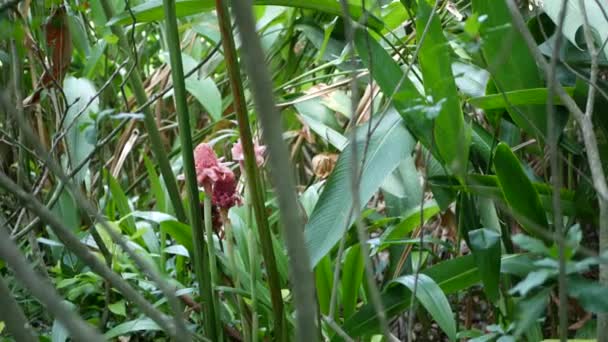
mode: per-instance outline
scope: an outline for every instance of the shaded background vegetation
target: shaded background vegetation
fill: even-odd
[[[490,0],[431,1],[287,0],[9,1],[0,1],[0,304],[0,338],[8,340],[210,340],[215,341],[300,340],[422,340],[531,341],[575,338],[608,341],[608,254],[608,190],[605,173],[608,156],[608,6],[602,0],[536,1]]]

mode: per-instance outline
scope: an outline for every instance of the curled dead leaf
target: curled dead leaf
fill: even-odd
[[[48,60],[48,66],[43,73],[34,92],[23,101],[23,105],[27,107],[37,103],[40,99],[40,94],[43,89],[56,85],[61,85],[71,63],[72,52],[73,48],[69,26],[69,20],[64,5],[56,8],[48,18],[44,25],[45,38],[49,53]],[[33,46],[33,41],[30,35],[26,40],[26,45]]]
[[[338,155],[334,153],[322,153],[313,157],[312,162],[313,170],[315,175],[320,178],[323,179],[327,178],[331,173],[335,167],[338,157]]]

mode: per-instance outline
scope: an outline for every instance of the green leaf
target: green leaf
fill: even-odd
[[[339,2],[335,0],[310,0],[306,1],[290,0],[254,0],[252,5],[259,5],[282,6],[314,10],[337,16],[343,16],[343,12]],[[152,0],[136,6],[131,9],[138,23],[157,21],[164,19],[164,14],[161,0]],[[178,17],[188,16],[215,9],[215,2],[211,0],[182,0],[176,2],[176,13]],[[128,25],[132,24],[132,18],[129,12],[126,11],[119,14],[110,20],[107,25],[112,25],[117,24],[124,25]],[[364,13],[363,9],[360,5],[351,2],[349,5],[349,12],[354,20],[360,20]],[[373,28],[378,29],[383,28],[383,23],[376,17],[366,12],[366,25]]]
[[[119,213],[124,220],[121,219],[128,234],[134,234],[136,230],[135,220],[131,215],[131,207],[127,198],[124,192],[119,184],[115,178],[110,174],[106,172],[106,176],[108,180],[112,198],[116,206]]]
[[[377,41],[373,38],[364,30],[357,30],[355,34],[355,47],[363,63],[370,71],[373,78],[378,84],[383,93],[387,96],[395,94],[393,100],[393,104],[399,113],[403,118],[407,127],[412,134],[427,148],[431,146],[432,136],[432,121],[423,114],[421,110],[416,109],[425,104],[420,93],[416,87],[408,77],[404,77],[404,73],[399,66]]]
[[[143,155],[144,163],[148,176],[150,183],[151,193],[156,203],[156,208],[163,212],[168,212],[166,197],[165,192],[162,185],[161,180],[152,163],[149,158],[145,155]]]
[[[500,188],[509,207],[513,210],[515,219],[519,222],[524,230],[529,234],[536,237],[540,237],[539,230],[549,228],[545,212],[541,203],[538,193],[524,171],[522,166],[515,155],[507,145],[503,143],[499,143],[496,149],[494,160],[494,166]]]
[[[588,311],[595,313],[608,313],[608,287],[602,285],[594,281],[591,281],[578,276],[568,277],[568,294],[572,297],[576,298],[583,307]]]
[[[512,26],[512,18],[504,0],[489,1],[485,0],[472,0],[473,9],[480,17],[485,16],[480,28],[482,44],[481,48],[487,67],[491,71],[494,84],[499,93],[532,88],[543,87],[543,83],[535,61],[518,30]],[[509,115],[518,126],[528,133],[538,138],[542,141],[546,135],[547,123],[545,106],[521,105],[508,108]]]
[[[119,300],[118,302],[112,303],[108,305],[108,309],[114,314],[126,317],[126,308],[125,301],[123,300]]]
[[[348,318],[354,313],[358,300],[358,294],[363,280],[364,272],[364,260],[361,253],[360,245],[357,244],[350,247],[345,253],[344,263],[341,280],[342,308],[343,317]]]
[[[439,263],[421,271],[421,274],[428,276],[441,290],[446,295],[465,289],[479,282],[480,277],[472,255],[468,255]],[[368,336],[379,331],[377,316],[372,304],[366,304],[350,318],[346,320],[343,327],[344,331],[352,337]],[[382,295],[382,300],[388,318],[394,317],[408,308],[411,302],[411,292],[403,286],[390,286]]]
[[[499,298],[499,288],[501,257],[501,247],[500,234],[494,230],[483,228],[472,230],[468,233],[471,248],[484,286],[484,290],[489,300],[495,303]]]
[[[413,230],[420,225],[421,221],[425,223],[432,217],[439,213],[440,209],[434,201],[425,204],[423,207],[422,212],[420,207],[410,209],[409,212],[404,215],[402,220],[397,224],[388,228],[380,237],[381,243],[380,249],[384,249],[382,245],[388,243],[393,240],[400,239],[407,236]],[[422,213],[422,220],[421,216]]]
[[[339,132],[340,126],[332,112],[317,99],[312,99],[295,104],[295,107],[304,123],[312,129],[319,137],[332,145],[339,150],[342,151],[348,142],[347,138],[345,137]]]
[[[508,292],[511,294],[518,294],[522,296],[526,296],[530,291],[534,290],[544,284],[546,280],[558,273],[554,270],[546,269],[541,269],[529,273],[529,274]]]
[[[550,249],[540,240],[523,234],[518,234],[512,237],[512,241],[517,245],[524,250],[542,255],[549,256],[551,253]]]
[[[544,289],[532,297],[520,301],[517,306],[517,319],[515,335],[519,336],[529,329],[543,313],[548,303],[550,293],[550,289]]]
[[[92,116],[99,112],[99,98],[95,98],[97,92],[92,82],[83,78],[66,77],[63,83],[63,91],[66,97],[66,102],[69,106],[64,121],[63,129],[69,128],[66,135],[66,145],[68,152],[71,167],[79,165],[94,149],[96,141],[96,132],[95,121]],[[75,179],[78,183],[84,181],[88,165],[88,161],[83,168],[76,174]]]
[[[192,232],[191,227],[187,225],[177,221],[164,221],[160,223],[160,229],[168,234],[172,238],[178,243],[176,244],[183,245],[187,249],[191,256],[195,255],[194,254],[192,236]]]
[[[583,16],[583,11],[578,1],[568,1],[566,8],[566,16],[562,28],[562,32],[565,37],[580,50],[586,49],[587,45],[584,36],[583,27],[585,20]],[[598,46],[603,42],[608,39],[608,22],[605,18],[605,14],[608,10],[608,6],[605,2],[585,1],[585,10],[589,24],[597,36],[596,43]],[[542,6],[546,14],[556,23],[559,21],[559,13],[563,3],[563,0],[552,1],[544,2]],[[604,45],[604,56],[608,59],[608,46]]]
[[[331,294],[333,285],[333,275],[331,259],[329,255],[321,259],[321,260],[314,269],[315,277],[316,289],[320,312],[324,315],[328,315],[329,311]]]
[[[313,267],[331,250],[354,221],[354,217],[348,217],[352,203],[351,180],[352,150],[347,146],[341,154],[339,159],[323,190],[306,226],[305,232],[308,250],[311,256],[311,263]],[[415,141],[404,126],[403,121],[395,111],[391,110],[384,116],[367,143],[367,125],[359,131],[355,142],[358,146],[358,160],[362,161],[362,152],[366,150],[365,162],[361,167],[360,191],[361,209],[378,189],[384,180],[412,150]]]
[[[104,338],[108,340],[115,338],[119,336],[127,335],[135,332],[142,331],[158,331],[162,330],[154,321],[149,318],[145,317],[125,322],[118,325],[108,331],[104,334]]]
[[[433,10],[425,0],[419,0],[418,5],[418,14],[416,20],[416,31],[419,44],[419,60],[424,83],[425,93],[430,102],[441,107],[439,113],[434,123],[434,135],[436,146],[448,169],[452,171],[462,182],[467,169],[471,135],[469,126],[465,124],[457,90],[452,71],[451,51],[448,42],[443,33],[439,16]]]
[[[466,186],[459,184],[458,181],[450,177],[437,176],[428,179],[431,187],[465,191],[492,199],[506,202],[505,198],[499,186],[498,179],[496,176],[475,174],[470,174],[467,178],[467,182]],[[560,194],[562,209],[565,215],[578,216],[592,219],[595,215],[591,209],[591,205],[589,201],[579,198],[575,198],[575,194],[572,190],[562,189]],[[545,210],[550,212],[553,210],[551,200],[552,192],[552,188],[549,184],[534,182],[533,184],[534,188],[539,194],[543,206]]]
[[[548,88],[535,88],[533,89],[526,89],[510,91],[499,94],[492,94],[468,99],[467,102],[476,107],[487,110],[494,109],[509,108],[510,106],[527,105],[543,105],[547,103],[548,93]],[[564,89],[569,95],[573,95],[574,91],[574,87],[565,87]],[[561,100],[556,94],[553,102],[557,105],[561,104]]]
[[[64,188],[59,196],[58,200],[52,209],[56,215],[64,224],[74,232],[79,231],[81,222],[80,213],[76,202],[69,191]]]
[[[422,197],[422,188],[420,182],[420,176],[416,168],[414,157],[409,156],[402,161],[394,172],[385,179],[381,187],[382,192],[386,205],[387,216],[400,216],[406,214],[413,208],[419,207]]]
[[[449,303],[444,293],[434,280],[425,274],[419,274],[417,280],[414,275],[403,276],[395,279],[389,285],[399,284],[403,285],[413,292],[415,290],[416,297],[421,304],[438,324],[441,329],[447,334],[451,341],[456,341],[456,323]]]
[[[220,120],[222,115],[222,100],[221,95],[215,83],[210,78],[198,79],[192,78],[186,79],[185,83],[187,91],[195,97],[203,106],[207,110],[214,121]]]

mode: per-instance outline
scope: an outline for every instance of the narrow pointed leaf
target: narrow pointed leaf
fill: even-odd
[[[518,159],[508,146],[503,143],[499,143],[496,149],[494,160],[495,171],[497,175],[500,188],[509,207],[514,211],[515,217],[527,233],[539,238],[539,229],[548,229],[548,225],[547,218],[538,194],[532,183],[525,173]]]
[[[433,105],[439,107],[439,113],[434,122],[434,135],[436,146],[447,167],[458,177],[463,180],[466,173],[471,136],[470,129],[464,121],[455,81],[452,72],[451,50],[442,30],[439,15],[433,11],[427,0],[419,0],[418,5],[418,12],[416,23],[417,40],[420,45],[419,59],[424,82],[424,86],[427,99]]]

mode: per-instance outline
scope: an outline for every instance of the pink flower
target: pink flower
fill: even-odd
[[[236,193],[236,188],[237,184],[233,173],[227,174],[225,178],[219,180],[214,184],[212,196],[212,203],[218,207],[228,209],[236,204],[240,204],[240,199]]]
[[[231,150],[233,160],[239,162],[241,166],[243,166],[245,157],[240,138],[233,146]],[[257,167],[261,166],[264,162],[264,154],[266,150],[266,146],[259,144],[256,139],[254,142],[254,151]]]
[[[205,143],[201,143],[195,149],[194,153],[195,165],[197,177],[197,181],[199,185],[204,187],[207,195],[212,195],[212,204],[221,208],[228,209],[237,203],[241,203],[236,190],[236,182],[234,173],[225,164],[220,163],[216,155],[211,146]]]
[[[220,179],[225,178],[227,174],[233,174],[231,170],[225,165],[219,162],[217,157],[211,146],[205,143],[201,143],[195,148],[194,152],[195,166],[197,177],[197,181],[200,186],[205,186],[210,183],[214,183]]]

